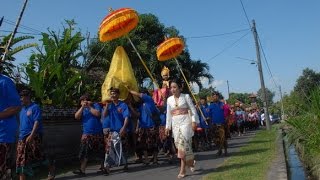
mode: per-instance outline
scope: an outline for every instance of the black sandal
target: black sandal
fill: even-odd
[[[128,172],[129,168],[128,170],[128,165],[125,165],[123,169],[124,172]]]
[[[80,169],[73,171],[73,175],[74,174],[82,176],[86,176],[86,174]]]

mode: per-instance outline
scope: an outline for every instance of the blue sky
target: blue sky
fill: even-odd
[[[208,0],[194,1],[172,0],[150,1],[124,0],[94,0],[88,1],[80,0],[29,0],[21,24],[45,33],[48,27],[53,30],[61,29],[63,19],[75,19],[80,29],[84,32],[89,31],[92,36],[96,34],[101,21],[108,13],[108,8],[118,9],[124,7],[131,7],[139,13],[151,13],[157,16],[165,26],[175,26],[186,39],[186,44],[192,58],[196,60],[200,59],[210,65],[210,72],[215,78],[213,85],[227,97],[227,79],[229,83],[231,92],[256,92],[260,87],[259,77],[256,65],[251,65],[249,61],[242,59],[256,59],[256,54],[253,36],[250,30],[223,36],[215,36],[203,38],[193,38],[200,36],[208,36],[232,32],[249,28],[248,22],[243,11],[240,0]],[[283,93],[290,93],[294,86],[297,78],[301,75],[303,69],[308,67],[320,72],[319,60],[320,54],[320,26],[319,22],[320,16],[320,1],[316,0],[303,1],[293,0],[266,0],[262,1],[252,0],[242,0],[248,16],[249,20],[255,19],[259,35],[265,55],[275,82],[282,87]],[[23,0],[3,0],[0,10],[0,16],[5,16],[5,19],[15,22],[22,6]],[[276,92],[275,100],[279,100],[279,92],[268,72],[265,61],[262,54],[264,77],[267,88]],[[17,57],[17,63],[25,62],[30,52],[22,52]],[[0,28],[0,34],[7,34],[1,30],[13,30],[13,26],[5,23]],[[20,32],[32,32],[32,31],[20,28]]]

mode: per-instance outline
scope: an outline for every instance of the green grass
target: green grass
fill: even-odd
[[[253,137],[248,145],[241,148],[237,156],[233,156],[229,158],[221,165],[208,175],[203,178],[206,180],[252,180],[258,180],[266,179],[267,173],[272,161],[276,155],[276,145],[277,131],[275,126],[272,131],[268,131],[264,130],[258,131],[255,137]]]

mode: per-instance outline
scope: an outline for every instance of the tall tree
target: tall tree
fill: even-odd
[[[309,98],[309,97],[311,93],[315,88],[320,86],[320,73],[318,73],[311,69],[307,68],[305,69],[304,69],[301,76],[297,79],[296,84],[294,88],[294,91],[301,95],[305,98]]]
[[[250,103],[250,97],[249,99],[250,94],[248,93],[239,93],[231,92],[230,95],[229,99],[227,100],[229,104],[234,104],[235,102],[239,102],[239,101],[244,104],[249,105],[250,105],[251,101]]]
[[[267,88],[265,88],[265,89],[267,100],[268,105],[272,105],[273,103],[273,99],[275,95],[275,92],[273,92]],[[263,98],[262,89],[260,88],[257,93],[257,99],[258,99],[263,102]]]

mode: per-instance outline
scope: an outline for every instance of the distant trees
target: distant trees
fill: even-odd
[[[266,100],[268,104],[268,105],[272,105],[273,103],[273,99],[275,95],[275,92],[273,92],[267,88],[265,88],[266,98],[267,98]],[[262,103],[264,99],[263,96],[262,89],[260,88],[257,93],[257,99],[259,99]]]

